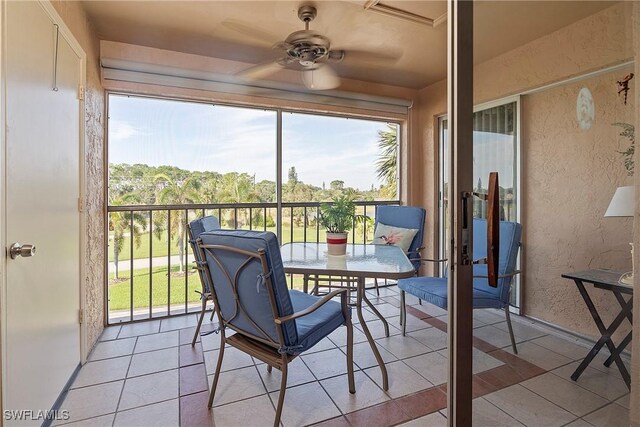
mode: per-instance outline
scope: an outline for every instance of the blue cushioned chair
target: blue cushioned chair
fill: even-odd
[[[219,220],[213,216],[202,217],[191,222],[188,227],[190,240],[189,240],[196,262],[200,261],[198,251],[195,244],[196,240],[201,233],[215,230],[220,228]],[[212,301],[211,287],[200,270],[199,273],[201,284],[201,297],[202,307],[195,333],[192,342],[192,346],[195,346],[206,310],[207,301]],[[215,312],[216,311],[212,311],[212,319]]]
[[[520,272],[515,270],[518,253],[521,243],[521,225],[517,223],[500,221],[499,281],[496,288],[489,286],[487,278],[487,265],[477,264],[473,266],[474,275],[473,282],[473,309],[489,308],[504,309],[513,349],[517,355],[517,351],[510,318],[509,307],[512,277]],[[401,291],[401,320],[403,328],[403,336],[406,332],[406,317],[405,292],[424,300],[444,309],[447,309],[448,286],[446,277],[416,277],[398,280],[398,286]],[[473,219],[473,253],[474,259],[481,259],[487,257],[487,221],[482,219]]]
[[[418,230],[411,243],[407,252],[407,256],[414,266],[417,274],[421,264],[421,253],[424,234],[424,227],[426,216],[426,210],[423,208],[408,206],[393,206],[381,205],[376,208],[375,227],[380,223],[395,227],[411,229],[416,229]],[[376,278],[375,283],[376,291],[379,295],[378,283]]]
[[[281,385],[274,426],[279,425],[285,394],[287,378],[287,365],[301,353],[310,348],[342,325],[347,326],[347,363],[349,391],[355,393],[353,366],[353,335],[347,289],[336,290],[321,298],[298,291],[288,289],[277,239],[273,233],[243,230],[218,230],[200,233],[197,243],[200,258],[199,267],[212,287],[212,295],[217,316],[220,320],[220,349],[208,405],[212,407],[223,359],[226,343],[266,363],[270,373],[272,366],[282,371]],[[236,333],[226,337],[226,329],[232,330]],[[341,298],[340,302],[332,300],[339,294]]]

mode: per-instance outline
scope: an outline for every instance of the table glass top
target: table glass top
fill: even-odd
[[[290,272],[315,273],[321,274],[326,273],[352,275],[363,274],[370,274],[366,277],[377,277],[375,276],[394,278],[411,277],[414,273],[414,268],[403,251],[395,246],[379,245],[347,244],[346,256],[333,256],[327,254],[327,247],[325,243],[287,243],[280,248],[285,271]]]

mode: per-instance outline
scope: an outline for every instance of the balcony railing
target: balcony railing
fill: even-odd
[[[253,203],[108,206],[109,227],[107,249],[107,311],[109,324],[159,318],[200,311],[201,305],[198,292],[201,288],[199,277],[192,269],[193,256],[188,240],[187,223],[199,217],[213,215],[219,218],[222,228],[272,231],[277,234],[281,244],[292,242],[325,242],[325,232],[318,222],[319,202],[300,203]],[[350,234],[351,243],[363,243],[372,240],[376,206],[382,205],[398,205],[399,201],[356,201],[358,213],[367,215],[371,220],[355,225]],[[301,287],[301,278],[291,276],[289,282],[291,287]]]

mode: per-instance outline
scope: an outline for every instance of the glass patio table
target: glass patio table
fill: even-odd
[[[389,327],[386,321],[367,297],[365,291],[365,278],[386,279],[398,279],[412,277],[415,273],[415,269],[402,249],[396,246],[378,245],[354,244],[347,245],[347,254],[343,256],[333,256],[327,254],[327,247],[325,243],[289,243],[281,246],[281,255],[285,272],[304,275],[304,292],[308,291],[309,276],[341,276],[355,279],[356,285],[356,310],[359,321],[381,370],[384,390],[388,390],[388,377],[386,367],[362,314],[362,302],[364,301],[381,320],[384,326],[386,336],[389,337]]]

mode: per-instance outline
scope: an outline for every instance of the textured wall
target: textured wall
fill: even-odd
[[[53,5],[82,47],[87,55],[87,64],[85,96],[85,164],[86,254],[85,277],[85,312],[84,319],[87,328],[86,343],[87,355],[104,328],[104,216],[103,175],[104,131],[104,92],[100,81],[99,58],[99,41],[79,1],[52,1]]]
[[[615,122],[632,122],[634,111],[633,92],[626,106],[618,95],[616,82],[634,69],[630,68],[524,97],[522,101],[522,128],[523,166],[522,181],[524,237],[524,309],[526,314],[554,323],[586,335],[595,336],[597,332],[586,307],[573,282],[560,278],[562,273],[602,267],[631,270],[630,243],[633,226],[632,218],[602,218],[617,187],[632,184],[632,178],[627,176],[620,153],[627,148],[629,141],[619,136],[620,128],[610,125]],[[576,118],[576,98],[582,86],[588,88],[594,97],[595,117],[592,127],[586,131],[579,128]],[[593,289],[589,290],[606,324],[612,321],[619,309],[611,293]]]
[[[632,345],[631,384],[632,393],[630,402],[635,402],[631,405],[630,420],[630,424],[634,427],[640,427],[640,327],[636,326],[633,331]],[[635,195],[634,248],[640,248],[640,172],[636,172],[634,178],[636,188]],[[640,2],[635,2],[633,8],[633,25],[634,53],[636,64],[640,62]],[[640,292],[635,292],[634,299],[635,317],[638,318],[640,303]],[[635,117],[635,125],[636,129],[640,129],[640,108],[636,108]],[[636,249],[634,252],[634,265],[640,267],[640,250]],[[634,278],[635,282],[634,285],[636,289],[640,289],[640,273],[635,273]],[[640,106],[640,91],[636,89],[635,94],[636,106]],[[635,164],[638,165],[640,156],[636,149],[635,156]],[[635,271],[640,271],[637,267]]]
[[[617,97],[615,79],[622,77],[628,69],[571,85],[565,85],[523,97],[523,132],[522,136],[525,245],[523,252],[526,274],[524,282],[524,313],[552,322],[579,333],[593,337],[598,333],[575,288],[570,282],[559,279],[561,272],[590,267],[628,267],[630,263],[627,245],[631,231],[631,219],[601,218],[616,187],[631,182],[626,178],[620,157],[616,152],[624,147],[624,141],[610,124],[616,121],[631,121],[634,101],[624,107]],[[619,3],[601,12],[476,66],[474,70],[474,100],[476,104],[506,97],[585,73],[628,61],[633,58],[631,14],[632,3]],[[421,182],[421,192],[411,199],[428,208],[428,227],[435,223],[437,212],[436,176],[438,151],[437,116],[447,112],[446,82],[442,81],[421,90],[417,107],[420,112],[422,135],[421,149],[414,148],[413,176]],[[597,120],[589,131],[579,131],[575,117],[576,96],[581,86],[588,86],[594,94]],[[618,311],[617,303],[608,296],[597,294],[596,303],[606,312]],[[427,255],[435,256],[435,245],[432,240],[427,247]]]

